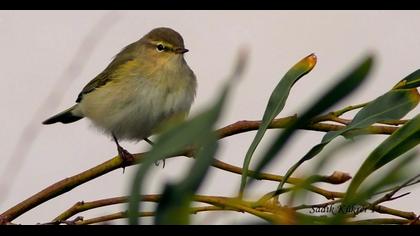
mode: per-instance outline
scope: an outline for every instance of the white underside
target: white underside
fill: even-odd
[[[156,86],[158,81],[138,78],[131,78],[123,82],[110,82],[104,86],[99,88],[84,96],[77,110],[92,121],[94,125],[110,135],[114,135],[120,140],[140,140],[146,138],[151,135],[153,130],[164,120],[178,113],[184,113],[188,114],[195,95],[195,78],[187,78],[176,81],[170,81],[167,86]],[[182,84],[177,89],[173,89],[173,82]],[[169,80],[175,78],[166,78]]]

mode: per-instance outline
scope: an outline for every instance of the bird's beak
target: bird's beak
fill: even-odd
[[[179,54],[183,54],[189,51],[188,49],[182,48],[176,48],[175,51],[175,53]]]

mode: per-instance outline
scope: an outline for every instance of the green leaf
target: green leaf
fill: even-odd
[[[256,168],[256,173],[259,173],[264,167],[270,163],[286,144],[289,138],[293,135],[295,130],[303,127],[309,123],[313,117],[317,116],[348,95],[362,83],[367,76],[371,68],[373,61],[373,57],[368,56],[345,76],[340,80],[314,103],[293,123],[275,138],[273,143],[265,153]]]
[[[384,190],[387,186],[394,185],[403,181],[407,180],[409,171],[407,167],[412,166],[414,159],[418,156],[418,152],[413,151],[403,155],[396,161],[395,165],[380,176],[377,177],[375,181],[373,181],[359,190],[358,189],[357,194],[351,194],[351,195],[347,192],[345,197],[342,202],[342,206],[353,206],[357,205],[362,204],[369,199],[376,195],[380,192]],[[344,212],[340,212],[329,220],[329,224],[338,224],[342,223],[345,217]],[[388,192],[393,190],[389,190]]]
[[[420,86],[420,69],[415,71],[414,72],[407,76],[399,82],[392,88],[394,89],[404,89],[415,88]]]
[[[338,131],[331,131],[325,134],[321,142],[315,146],[296,163],[288,170],[283,180],[279,185],[279,189],[281,189],[289,177],[293,174],[296,169],[306,161],[311,159],[321,152],[325,146],[338,136],[343,135],[347,137],[350,136],[345,134],[353,130],[365,128],[375,123],[383,121],[400,119],[417,106],[420,96],[416,89],[404,90],[401,89],[397,90],[392,90],[379,97],[366,105],[363,109],[358,112],[350,124]]]
[[[407,153],[407,155],[402,156],[397,160],[395,160],[399,162],[395,166],[381,176],[377,178],[377,180],[367,186],[363,186],[358,192],[356,196],[351,197],[351,201],[347,205],[351,205],[360,203],[367,200],[373,196],[385,187],[390,185],[394,185],[403,181],[408,178],[408,167],[412,165],[414,160],[419,153],[414,151]]]
[[[190,208],[190,204],[194,194],[196,192],[203,181],[209,168],[213,162],[217,147],[217,139],[214,133],[212,133],[204,146],[200,150],[195,157],[196,159],[194,164],[187,173],[183,180],[179,183],[174,185],[167,185],[165,189],[157,209],[157,213],[155,221],[156,224],[189,224]]]
[[[218,114],[216,114],[217,110],[212,107],[209,111],[204,112],[188,121],[170,129],[162,134],[153,146],[153,148],[145,155],[144,160],[138,169],[134,178],[131,190],[128,214],[130,224],[138,224],[138,215],[140,195],[144,179],[150,168],[155,162],[176,154],[184,150],[200,141],[204,138],[202,131],[210,129],[216,120]]]
[[[214,134],[210,135],[213,130],[213,127],[220,115],[224,106],[228,94],[234,82],[236,82],[242,74],[245,66],[246,55],[241,53],[237,64],[233,73],[224,86],[220,95],[210,108],[206,110],[190,120],[172,127],[171,127],[159,136],[152,149],[145,155],[144,160],[137,170],[132,184],[128,210],[129,222],[131,224],[138,224],[138,217],[140,205],[140,197],[144,178],[145,178],[150,168],[155,162],[166,158],[172,155],[178,154],[193,146],[199,150],[203,144],[207,144],[214,139]],[[206,157],[204,161],[207,163],[212,158]],[[203,161],[199,163],[197,163],[202,169]],[[195,176],[199,178],[200,174]]]
[[[420,113],[401,127],[380,144],[368,157],[361,166],[351,182],[346,194],[346,198],[350,198],[353,194],[354,195],[361,184],[368,176],[378,169],[397,158],[402,154],[408,151],[420,143]]]
[[[359,129],[367,127],[375,123],[383,121],[400,119],[417,106],[420,96],[416,89],[404,90],[392,90],[374,100],[366,105],[363,109],[358,112],[350,124],[345,128],[341,130],[328,132],[324,137],[322,141],[330,141],[339,135],[345,134],[347,132],[351,130]]]
[[[265,110],[262,120],[262,122],[246,154],[243,165],[243,170],[240,188],[240,194],[242,194],[245,188],[246,184],[249,166],[252,156],[270,124],[273,120],[281,111],[284,107],[290,91],[293,85],[302,77],[311,71],[314,67],[316,63],[316,57],[313,53],[300,61],[293,66],[284,76],[273,91],[271,95]]]
[[[184,193],[185,195],[178,199],[173,196],[183,194],[176,190],[174,185],[170,184],[166,184],[161,198],[158,206],[156,210],[155,224],[166,225],[185,225],[189,224],[189,211],[188,211],[191,199],[188,199],[187,196],[191,193]]]

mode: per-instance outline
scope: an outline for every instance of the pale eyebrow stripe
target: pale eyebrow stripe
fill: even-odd
[[[173,45],[170,44],[166,42],[162,41],[151,41],[148,43],[155,46],[160,43],[161,44],[165,46],[167,48],[171,50],[173,50]]]

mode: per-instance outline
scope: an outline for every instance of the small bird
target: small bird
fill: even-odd
[[[160,27],[152,30],[137,41],[127,46],[117,54],[108,66],[82,89],[76,100],[76,104],[68,109],[49,118],[42,123],[46,125],[60,122],[65,124],[74,122],[86,117],[92,121],[94,125],[113,138],[117,146],[118,153],[123,160],[123,169],[125,166],[124,161],[132,160],[133,156],[119,144],[120,140],[145,141],[151,143],[148,137],[158,132],[160,128],[171,121],[183,121],[187,116],[195,97],[197,84],[196,77],[185,60],[184,55],[189,50],[184,47],[184,41],[181,35],[172,29],[164,27]]]

